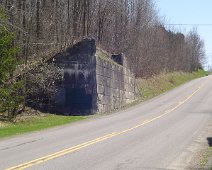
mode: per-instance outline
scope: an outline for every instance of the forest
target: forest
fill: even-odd
[[[71,46],[83,38],[88,36],[95,38],[98,47],[113,54],[124,53],[131,69],[137,77],[147,78],[152,76],[161,72],[172,72],[176,71],[189,72],[197,71],[198,69],[203,67],[205,55],[204,42],[199,35],[195,27],[186,34],[167,26],[164,18],[160,16],[156,4],[154,0],[56,0],[0,0],[0,71],[0,112],[8,111],[12,116],[21,110],[20,103],[25,103],[25,98],[26,88],[24,85],[24,79],[13,81],[15,75],[28,68],[34,63],[47,60],[57,53]]]

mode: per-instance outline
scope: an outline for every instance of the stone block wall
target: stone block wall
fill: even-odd
[[[136,98],[137,94],[136,93],[136,89],[135,78],[134,76],[129,69],[124,66],[118,64],[108,59],[104,59],[98,56],[96,56],[96,70],[97,102],[97,106],[98,112],[108,112],[112,110],[118,109],[129,103],[133,102]]]
[[[78,112],[87,114],[91,113],[100,112],[108,112],[113,110],[118,109],[129,103],[133,102],[137,98],[136,90],[135,77],[128,68],[126,61],[123,54],[109,56],[107,53],[100,50],[96,50],[95,40],[91,38],[87,38],[69,48],[65,51],[56,55],[51,62],[54,62],[62,71],[64,79],[62,81],[60,87],[58,87],[58,93],[55,97],[55,104],[56,108],[55,112],[59,111],[63,113],[70,114]]]

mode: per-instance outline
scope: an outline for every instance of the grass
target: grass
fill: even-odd
[[[99,58],[108,62],[119,67],[123,67],[123,66],[117,63],[111,59],[108,53],[103,50],[98,48],[96,54],[97,54],[97,58],[98,56]]]
[[[206,71],[206,75],[212,75],[212,72],[208,71]]]
[[[208,168],[208,167],[206,167],[209,160],[210,157],[211,159],[212,153],[212,147],[209,147],[207,151],[202,155],[201,154],[200,165],[202,168],[204,167]],[[210,170],[212,170],[212,167],[209,167],[209,169]]]
[[[86,119],[88,117],[82,116],[62,116],[52,115],[48,115],[46,116],[33,118],[29,120],[27,120],[20,122],[15,123],[3,122],[0,121],[0,138],[8,137],[36,131],[38,131],[49,128],[59,126]],[[139,80],[140,87],[139,90],[143,97],[142,96],[142,101],[146,100],[161,94],[191,80],[196,78],[205,76],[206,72],[201,70],[200,71],[193,73],[181,73],[177,72],[173,73],[162,73],[149,79],[145,80],[143,79]],[[130,106],[134,105],[139,102],[137,100],[136,102],[130,105]]]
[[[143,79],[139,80],[139,91],[142,96],[142,100],[146,100],[152,98],[168,91],[174,88],[191,80],[197,78],[201,77],[206,76],[206,72],[202,70],[197,71],[199,72],[187,73],[180,72],[166,73],[161,73],[161,74],[148,79]]]
[[[48,115],[43,117],[32,118],[32,120],[29,120],[21,122],[16,123],[12,123],[6,122],[8,123],[2,123],[2,127],[0,127],[0,138],[8,137],[11,136],[18,135],[35,131],[39,131],[45,129],[58,126],[67,124],[78,121],[86,119],[88,117],[82,116],[62,116],[52,115]],[[1,125],[1,121],[0,123]]]

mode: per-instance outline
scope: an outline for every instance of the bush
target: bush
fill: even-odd
[[[48,111],[49,107],[53,104],[54,98],[57,93],[58,89],[57,88],[58,84],[60,84],[62,80],[62,73],[60,69],[56,66],[54,64],[44,63],[40,66],[32,70],[27,73],[26,90],[27,88],[26,99],[26,105],[35,109],[38,109],[42,111]]]

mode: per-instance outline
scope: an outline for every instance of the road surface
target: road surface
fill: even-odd
[[[164,169],[168,169],[172,163],[198,136],[207,125],[208,121],[212,119],[212,75],[206,77],[194,80],[158,97],[125,110],[112,114],[80,122],[65,126],[34,133],[6,139],[0,139],[0,169],[25,169],[64,170],[119,170]],[[178,170],[183,167],[177,167]]]

